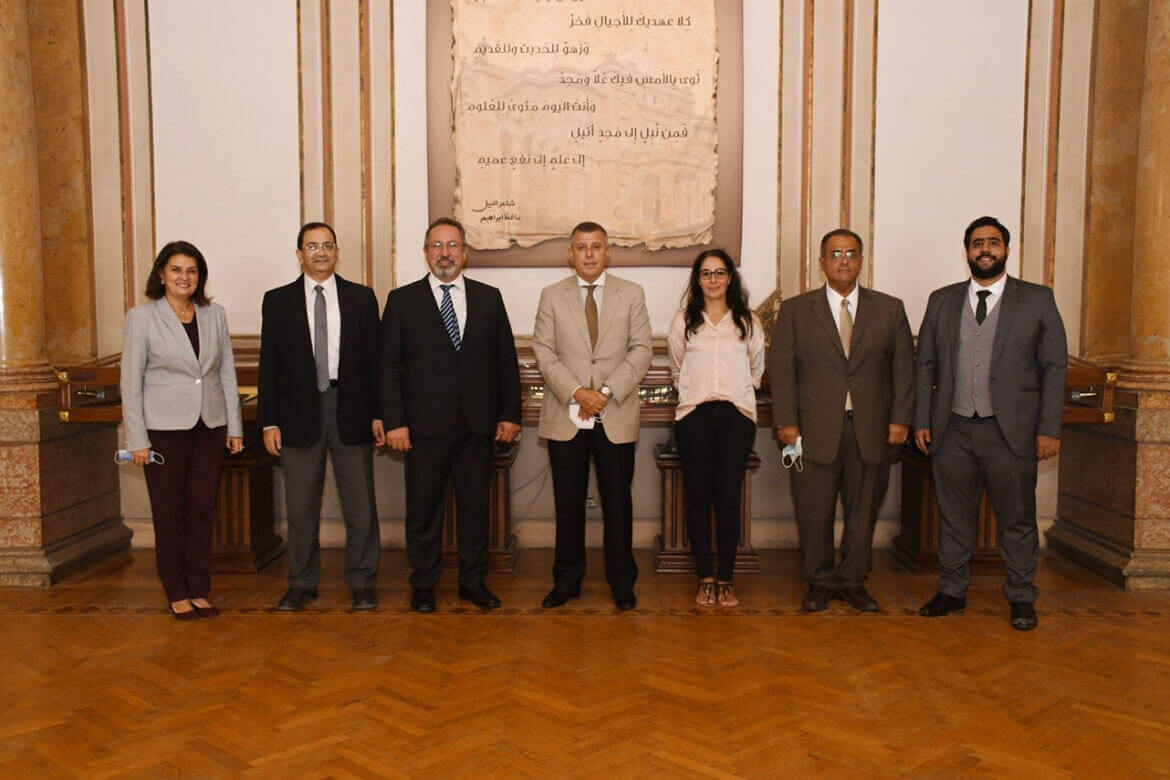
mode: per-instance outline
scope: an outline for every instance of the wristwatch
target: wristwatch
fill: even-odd
[[[603,385],[599,391],[604,397],[607,401],[613,397],[613,393],[611,389],[608,385]]]

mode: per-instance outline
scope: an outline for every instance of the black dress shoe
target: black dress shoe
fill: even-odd
[[[433,587],[422,587],[412,589],[411,601],[410,605],[412,610],[421,613],[433,613],[435,610],[435,604],[434,591]]]
[[[555,608],[561,606],[570,600],[580,596],[580,583],[572,586],[565,586],[558,584],[544,597],[541,604],[542,608],[547,609]]]
[[[201,618],[214,618],[219,616],[220,610],[213,605],[202,607],[192,602],[192,606],[197,615]]]
[[[834,596],[835,590],[826,586],[815,584],[811,584],[807,593],[802,600],[802,608],[807,612],[817,612],[822,611],[827,608]]]
[[[482,582],[475,586],[460,586],[458,594],[460,599],[469,600],[476,606],[485,609],[491,609],[499,607],[501,603],[499,598],[492,592]]]
[[[1011,605],[1011,614],[1010,623],[1012,627],[1018,630],[1032,630],[1037,624],[1038,619],[1033,604],[1028,602],[1013,602]]]
[[[300,611],[307,603],[316,599],[318,594],[316,590],[305,589],[293,586],[289,588],[281,598],[278,604],[277,609],[281,611]]]
[[[634,592],[632,590],[619,594],[615,594],[614,601],[616,608],[620,611],[629,611],[635,609],[637,605],[637,600]]]
[[[354,610],[362,611],[375,609],[378,603],[375,591],[372,587],[365,589],[354,589],[352,596],[352,605]]]
[[[919,615],[926,617],[936,617],[943,616],[951,612],[963,611],[966,605],[966,598],[952,596],[937,591],[934,597],[920,608]]]
[[[879,611],[879,605],[868,593],[862,585],[855,585],[839,589],[836,593],[836,597],[855,609],[862,612],[875,612]]]

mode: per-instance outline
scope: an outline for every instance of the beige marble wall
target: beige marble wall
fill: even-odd
[[[1149,0],[1112,0],[1097,4],[1097,25],[1094,36],[1095,56],[1090,106],[1091,116],[1086,242],[1081,328],[1082,352],[1087,357],[1110,359],[1128,355],[1134,236],[1134,205],[1136,193],[1137,159],[1142,93],[1142,70],[1145,56],[1146,22]]]
[[[63,365],[95,356],[94,275],[91,250],[89,206],[89,169],[87,160],[84,58],[81,37],[81,3],[54,0],[28,0],[29,40],[37,138],[40,200],[41,240],[44,298],[49,303],[45,312],[45,351],[53,365]]]

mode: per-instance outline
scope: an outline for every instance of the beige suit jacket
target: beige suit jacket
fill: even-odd
[[[226,316],[222,307],[214,303],[196,307],[200,349],[197,359],[182,324],[164,297],[136,306],[127,312],[121,361],[121,393],[126,449],[137,450],[151,447],[147,430],[185,430],[194,427],[201,417],[210,428],[227,425],[227,436],[242,436],[242,423],[235,368]]]
[[[607,273],[598,320],[598,337],[596,348],[591,350],[578,278],[574,275],[543,289],[538,307],[532,341],[538,367],[544,379],[545,387],[538,430],[540,436],[553,440],[566,441],[574,438],[578,430],[568,416],[568,405],[577,387],[597,388],[607,384],[613,393],[604,412],[603,427],[608,439],[615,444],[634,442],[638,436],[640,408],[638,387],[648,368],[652,357],[651,330],[642,286]]]

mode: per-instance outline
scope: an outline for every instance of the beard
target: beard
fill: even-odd
[[[997,262],[986,268],[981,267],[978,263],[978,258],[975,260],[967,260],[972,276],[979,279],[985,279],[994,278],[1000,275],[1006,267],[1007,257],[1006,255]],[[991,257],[986,255],[980,257]]]

